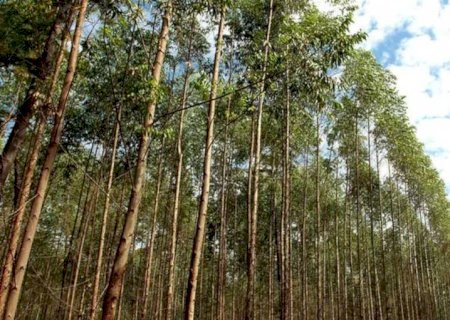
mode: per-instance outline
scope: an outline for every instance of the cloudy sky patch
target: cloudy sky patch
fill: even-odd
[[[419,140],[424,143],[426,152],[431,156],[434,165],[439,171],[447,186],[447,191],[450,192],[450,6],[447,0],[356,0],[359,9],[355,18],[354,30],[362,29],[368,33],[368,38],[364,46],[373,51],[379,61],[395,74],[398,80],[399,93],[405,96],[408,107],[408,113],[411,123],[416,127]]]

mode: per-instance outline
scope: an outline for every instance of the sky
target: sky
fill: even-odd
[[[419,140],[424,144],[426,153],[431,157],[434,166],[439,172],[447,187],[447,194],[450,194],[450,5],[448,0],[354,0],[359,7],[355,16],[354,31],[361,29],[368,33],[368,38],[362,46],[373,52],[379,61],[397,77],[398,89],[401,95],[405,95],[408,108],[408,113],[411,124],[416,127]],[[316,0],[321,10],[330,10],[329,6],[325,0]]]

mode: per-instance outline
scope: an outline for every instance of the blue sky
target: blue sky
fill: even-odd
[[[426,150],[447,186],[447,193],[450,194],[450,5],[448,0],[354,0],[359,7],[355,19],[354,30],[362,29],[368,33],[368,39],[362,46],[372,51],[383,65],[396,75],[400,94],[405,95],[408,106],[408,113],[411,123],[416,127],[419,140],[424,144]],[[333,9],[325,0],[314,0],[321,9],[327,11]]]

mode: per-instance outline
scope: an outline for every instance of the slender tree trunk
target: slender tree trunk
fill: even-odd
[[[67,275],[63,279],[65,283],[67,277],[68,285],[65,301],[63,305],[64,309],[62,319],[67,320],[69,309],[73,289],[74,291],[73,283],[74,275],[76,272],[76,266],[77,262],[76,258],[84,228],[89,224],[88,218],[89,208],[91,204],[91,195],[92,191],[91,189],[94,185],[93,181],[89,179],[86,191],[86,196],[84,199],[83,205],[80,213],[82,196],[84,192],[83,190],[80,193],[75,221],[72,231],[66,256],[63,268],[63,275]],[[90,160],[94,160],[92,166],[95,167],[95,156],[97,153],[99,145],[93,143],[90,151],[90,155],[85,166],[86,170],[90,165]],[[86,171],[85,176],[94,174],[94,167],[89,175]],[[80,215],[81,216],[79,225],[77,229],[77,221]],[[84,190],[86,180],[82,182],[82,188]],[[73,249],[72,247],[73,241],[75,244]],[[70,266],[70,271],[68,270]]]
[[[222,180],[220,200],[220,235],[219,246],[218,269],[217,287],[216,308],[217,312],[215,317],[219,320],[224,320],[226,317],[225,309],[226,303],[226,290],[227,280],[226,276],[227,268],[227,246],[228,204],[227,206],[228,198],[228,162],[233,160],[228,160],[229,156],[228,148],[229,142],[229,128],[230,124],[229,120],[232,100],[232,96],[229,96],[228,99],[226,113],[225,129],[222,156]],[[230,54],[230,60],[228,84],[231,84],[233,73],[234,48],[232,43],[232,48]]]
[[[279,294],[280,292],[279,298],[280,320],[284,320],[288,319],[287,292],[287,278],[286,261],[287,257],[286,248],[286,225],[285,194],[285,184],[286,168],[285,157],[283,157],[283,175],[281,183],[282,189],[282,206],[279,227],[277,225],[278,235],[278,257],[279,275],[280,283]]]
[[[378,145],[376,138],[375,139],[375,157],[376,165],[377,181],[379,185],[378,190],[378,216],[380,221],[379,224],[380,233],[381,251],[381,274],[382,274],[380,283],[381,301],[382,309],[380,315],[382,320],[384,315],[387,317],[389,308],[387,298],[387,293],[388,289],[386,280],[386,269],[385,250],[385,246],[384,227],[385,229],[384,220],[383,209],[384,203],[382,193],[382,181],[380,171],[380,163]]]
[[[375,285],[376,299],[377,312],[375,316],[376,319],[384,319],[383,312],[383,306],[382,302],[379,275],[377,264],[375,242],[375,231],[373,203],[373,186],[372,172],[371,137],[371,124],[370,117],[369,115],[367,122],[368,129],[367,133],[368,143],[368,155],[369,177],[369,205],[370,225],[371,239],[370,237],[371,245],[371,254],[373,269]],[[384,232],[381,229],[380,232]]]
[[[90,308],[89,315],[89,320],[94,320],[95,318],[96,311],[98,299],[98,293],[100,285],[100,281],[103,262],[103,257],[104,245],[106,234],[106,228],[108,224],[110,202],[112,185],[114,174],[115,163],[118,141],[120,128],[121,114],[121,107],[120,105],[117,115],[114,132],[114,136],[111,151],[110,168],[109,166],[108,180],[105,193],[105,200],[103,208],[102,219],[99,243],[97,255],[96,265],[92,295]]]
[[[317,273],[316,296],[316,314],[317,320],[323,320],[323,296],[322,292],[323,288],[322,269],[321,244],[320,246],[322,229],[321,226],[321,222],[320,193],[320,128],[320,107],[318,103],[316,114],[316,179],[315,184],[316,192],[315,196],[316,204],[315,212],[316,210],[316,257]]]
[[[421,268],[419,262],[417,247],[418,249],[418,243],[417,238],[420,242],[420,231],[416,223],[412,222],[413,224],[412,229],[414,234],[413,239],[413,256],[415,271],[415,278],[417,294],[418,298],[418,302],[416,306],[417,308],[417,319],[421,319],[426,318],[424,305],[423,286],[421,279]],[[414,209],[414,213],[416,218],[420,220],[420,204],[416,204]]]
[[[89,308],[90,307],[86,305],[86,296],[88,289],[89,291],[89,286],[83,286],[82,291],[81,297],[78,309],[78,319],[82,318],[82,319],[86,317],[85,312],[87,308]],[[88,255],[87,255],[85,267],[83,276],[83,279],[88,279],[89,275],[94,246],[94,241],[89,241]],[[90,234],[90,238],[93,239],[96,231],[95,228],[91,228]],[[98,199],[98,195],[97,193],[97,197]]]
[[[153,213],[151,221],[151,230],[148,234],[146,242],[146,249],[144,273],[144,283],[141,298],[136,300],[135,306],[135,317],[138,318],[139,308],[139,302],[143,302],[140,309],[141,313],[141,318],[145,318],[148,310],[148,297],[150,293],[151,285],[153,262],[154,245],[155,243],[157,231],[157,220],[159,212],[159,207],[161,190],[161,186],[164,180],[163,173],[163,162],[165,143],[166,139],[164,135],[161,142],[161,151],[158,157],[157,174],[157,180],[153,208]],[[169,93],[168,102],[168,110],[170,113],[173,93],[173,85],[176,72],[176,64],[174,64],[172,74],[172,86]],[[155,314],[161,314],[158,310],[162,309],[162,293],[154,305],[156,308]],[[157,295],[159,295],[161,281],[162,281],[160,274],[158,277],[158,282]],[[159,273],[163,272],[161,265],[161,259],[160,257],[159,266]],[[167,238],[166,234],[163,234],[165,244]],[[139,296],[139,290],[137,290],[135,295]],[[167,217],[166,215],[164,220],[167,221]],[[169,180],[173,180],[170,177]],[[167,224],[164,222],[164,226]],[[166,247],[160,244],[160,246]]]
[[[3,313],[9,288],[10,279],[13,268],[13,261],[18,247],[23,218],[26,209],[26,205],[31,189],[34,172],[36,168],[45,128],[46,122],[48,117],[51,99],[56,87],[59,76],[65,49],[70,34],[67,26],[59,52],[54,72],[52,76],[52,81],[50,89],[48,93],[45,108],[39,115],[39,122],[34,136],[34,141],[24,172],[20,195],[15,208],[14,217],[12,222],[11,231],[7,246],[8,250],[3,265],[0,286],[0,319],[3,319]]]
[[[96,187],[92,196],[89,202],[90,202],[87,209],[86,216],[86,220],[82,230],[80,239],[79,240],[75,265],[73,280],[71,286],[73,288],[69,291],[70,293],[68,296],[68,308],[67,312],[68,316],[68,320],[71,320],[73,316],[76,293],[78,285],[78,280],[81,267],[81,263],[83,256],[83,252],[85,241],[87,236],[88,230],[92,222],[91,219],[94,203],[97,199],[98,189]]]
[[[234,202],[233,223],[233,233],[234,237],[233,244],[233,250],[238,250],[238,241],[236,240],[237,236],[236,237],[237,233],[238,226],[237,228],[238,210],[238,197],[237,190],[234,190],[234,198],[235,196]],[[236,263],[233,265],[232,272],[232,303],[231,312],[232,316],[231,319],[234,320],[236,319],[236,285],[236,276],[238,272],[237,264]],[[268,319],[271,320],[273,319]]]
[[[153,206],[152,217],[151,221],[152,223],[151,231],[148,235],[146,243],[145,273],[144,274],[144,284],[141,305],[141,318],[145,319],[147,314],[148,308],[148,297],[150,293],[152,274],[153,261],[154,247],[156,238],[157,226],[157,220],[159,211],[159,207],[161,188],[163,177],[163,157],[161,153],[158,158],[158,162],[157,177],[155,195]],[[164,146],[164,140],[162,144]]]
[[[24,102],[22,103],[17,112],[14,125],[6,143],[0,158],[0,198],[3,198],[3,189],[7,178],[13,166],[16,157],[25,137],[26,131],[29,125],[30,120],[33,116],[36,104],[38,103],[40,94],[37,88],[37,80],[33,78],[27,91]]]
[[[400,268],[401,272],[398,273],[399,293],[399,298],[401,314],[401,319],[404,320],[405,318],[405,312],[408,319],[411,319],[410,314],[409,306],[407,302],[407,295],[404,278],[404,271],[406,270],[404,267],[402,249],[402,223],[401,216],[402,210],[400,202],[400,197],[401,191],[398,182],[398,177],[394,173],[395,181],[395,185],[397,194],[396,197],[396,209],[398,209],[393,212],[396,212],[397,228],[398,234],[397,251],[396,255],[398,259],[399,263],[398,264]]]
[[[432,314],[432,304],[430,300],[430,289],[428,281],[427,272],[425,263],[426,258],[425,251],[426,239],[425,222],[424,225],[421,229],[420,236],[421,245],[420,248],[420,258],[421,256],[420,263],[421,274],[422,286],[425,290],[426,302],[425,311],[426,319],[430,318]],[[425,216],[425,207],[424,209],[425,204],[421,202],[420,219],[421,221],[425,221],[426,217]]]
[[[16,265],[14,269],[13,284],[10,288],[5,311],[5,319],[14,319],[27,266],[33,241],[35,235],[45,196],[51,171],[52,171],[56,156],[60,139],[62,134],[64,120],[65,108],[73,80],[76,69],[79,50],[79,46],[88,0],[82,0],[76,27],[72,43],[72,47],[68,61],[67,70],[57,110],[55,116],[55,122],[47,150],[30,213],[30,217],[25,230],[23,242],[17,258]]]
[[[353,258],[353,243],[354,243],[353,239],[352,218],[353,209],[350,205],[351,194],[350,193],[351,184],[350,176],[349,159],[347,159],[347,197],[346,210],[348,214],[348,228],[347,232],[348,236],[348,245],[349,267],[350,286],[351,308],[351,319],[354,320],[357,318],[356,311],[356,303],[355,290],[356,292],[354,277],[355,279],[355,274]]]
[[[406,192],[408,199],[408,204],[412,210],[410,215],[408,215],[407,224],[406,228],[408,235],[409,266],[410,276],[410,300],[411,306],[413,311],[414,319],[420,319],[419,313],[419,309],[422,302],[419,283],[417,276],[417,266],[415,256],[414,249],[416,245],[416,236],[415,231],[413,227],[413,219],[417,216],[416,207],[413,200],[410,192],[408,182],[405,185]],[[417,301],[417,303],[414,302]]]
[[[65,286],[69,273],[69,268],[73,262],[71,258],[73,254],[72,249],[73,242],[77,237],[83,223],[83,217],[81,218],[80,225],[78,229],[78,233],[76,237],[75,235],[80,215],[80,211],[82,206],[83,197],[88,174],[88,170],[92,159],[94,155],[94,150],[97,151],[94,144],[92,144],[87,160],[83,169],[83,178],[81,184],[80,191],[77,204],[77,208],[75,216],[75,220],[72,227],[71,232],[69,239],[69,243],[65,246],[63,256],[64,254],[63,268],[61,276],[61,281],[59,298],[62,302],[65,294]],[[66,312],[65,306],[69,303],[66,302],[65,304],[61,303],[58,305],[57,314],[60,318],[64,319]],[[86,208],[86,205],[91,184],[89,184],[87,190],[83,208]],[[67,291],[67,296],[69,298],[70,286]]]
[[[177,155],[176,181],[175,184],[175,195],[172,215],[171,236],[169,260],[168,283],[166,306],[166,313],[165,320],[173,320],[174,307],[173,306],[174,302],[175,280],[175,265],[177,241],[178,217],[180,209],[180,201],[181,185],[183,165],[183,136],[185,112],[188,99],[188,90],[189,78],[191,74],[191,67],[192,36],[189,41],[188,57],[187,57],[182,96],[180,116],[178,130],[178,135],[176,147]]]
[[[246,306],[246,320],[254,320],[255,304],[254,292],[255,288],[256,260],[256,244],[257,222],[258,205],[259,185],[259,173],[261,153],[261,141],[262,123],[263,107],[265,99],[265,84],[268,56],[270,48],[270,40],[272,24],[273,8],[273,0],[270,0],[268,18],[268,24],[266,34],[262,72],[262,79],[260,87],[260,94],[259,103],[257,111],[257,116],[255,142],[255,157],[254,161],[251,205],[251,209],[248,226],[249,230],[249,235],[247,253],[247,283]]]
[[[157,270],[156,268],[158,279],[158,283],[156,289],[155,313],[152,319],[158,320],[163,318],[163,299],[164,291],[165,284],[164,286],[165,275],[167,271],[166,267],[168,266],[166,262],[168,257],[167,253],[168,253],[166,249],[168,240],[168,232],[161,235],[161,240],[159,254],[159,262]],[[166,226],[168,219],[168,215],[165,215],[163,225]]]
[[[335,227],[335,232],[334,236],[335,236],[334,242],[335,248],[335,267],[337,287],[336,288],[336,301],[337,305],[336,312],[337,319],[339,320],[341,319],[342,291],[341,269],[340,250],[340,241],[339,237],[340,233],[339,222],[339,213],[340,209],[339,202],[339,190],[340,186],[339,179],[339,159],[336,159],[335,185],[335,219],[334,223]]]
[[[218,269],[217,296],[217,309],[216,320],[225,320],[225,295],[226,283],[227,251],[226,244],[227,240],[227,170],[228,142],[229,121],[227,117],[225,125],[224,142],[222,160],[222,174],[221,178],[222,180],[220,200],[220,233],[219,246]],[[228,115],[230,113],[231,103],[231,98],[228,98],[227,113]]]
[[[271,203],[272,209],[271,207],[271,212],[269,228],[269,268],[268,299],[268,305],[267,303],[268,309],[268,320],[273,320],[273,308],[274,292],[273,294],[274,289],[273,270],[273,231],[273,224],[275,216],[274,200],[272,200]]]
[[[309,155],[308,148],[306,148],[305,162],[304,167],[304,187],[303,194],[302,223],[301,221],[302,229],[302,320],[308,320],[308,305],[309,300],[308,279],[308,247],[307,243],[308,239],[308,235],[307,228],[308,230],[307,221],[308,186],[309,178],[308,170],[309,162]]]
[[[327,295],[328,288],[332,285],[327,280],[327,274],[328,268],[327,263],[328,259],[327,240],[326,225],[326,221],[321,221],[321,236],[323,240],[321,248],[322,270],[322,299],[321,297],[322,303],[322,317],[330,320],[330,316],[327,311],[331,308],[328,308],[332,305],[332,301],[326,305],[325,305],[324,301],[329,299]]]
[[[393,306],[392,308],[394,317],[397,319],[403,317],[403,305],[401,302],[399,291],[400,292],[398,276],[399,278],[398,271],[399,271],[398,266],[399,261],[398,261],[396,241],[395,227],[395,223],[394,202],[393,195],[394,191],[392,178],[391,173],[391,166],[389,161],[387,161],[388,171],[389,190],[390,206],[390,212],[392,228],[391,252],[393,264],[392,268],[392,272],[394,273],[392,281],[393,282],[392,287],[392,296]]]
[[[78,280],[81,267],[81,263],[83,258],[83,252],[84,246],[88,232],[88,230],[91,225],[93,221],[93,217],[95,214],[96,205],[98,200],[99,184],[102,178],[102,168],[100,168],[97,180],[98,181],[94,183],[95,187],[90,199],[86,214],[86,221],[83,227],[82,233],[79,241],[75,267],[71,293],[70,296],[68,310],[68,320],[72,320],[76,295],[78,284]]]
[[[278,186],[278,159],[275,155],[272,160],[273,165],[272,174],[273,174],[272,178],[274,179],[273,186],[273,194],[272,199],[273,203],[272,205],[274,209],[273,214],[274,218],[273,219],[274,222],[276,251],[277,275],[278,285],[278,301],[277,312],[280,318],[285,317],[284,304],[285,299],[284,295],[285,291],[283,290],[284,282],[284,273],[282,245],[282,232],[284,231],[282,227],[281,214],[278,218],[278,206],[277,202]]]
[[[153,124],[153,120],[157,102],[152,99],[148,105],[143,126],[143,132],[140,139],[139,145],[137,162],[134,175],[134,179],[126,217],[119,245],[117,249],[116,255],[103,304],[103,309],[102,320],[113,320],[115,316],[117,305],[121,292],[123,278],[128,260],[128,256],[135,229],[140,202],[142,195],[142,188],[145,175],[148,147],[150,136],[150,129]],[[172,14],[172,3],[169,1],[165,10],[159,38],[158,49],[153,65],[152,73],[152,77],[155,87],[159,85],[162,67],[165,57],[169,34],[169,27]]]
[[[1,279],[0,296],[0,319],[2,319],[7,297],[8,295],[10,284],[10,280],[13,269],[13,264],[19,242],[22,223],[26,207],[26,202],[30,192],[33,175],[33,172],[36,166],[39,153],[40,145],[42,140],[41,138],[45,127],[45,123],[41,116],[35,135],[35,140],[29,157],[28,157],[26,166],[24,170],[24,179],[22,183],[22,188],[14,208],[11,230],[9,235],[6,255],[3,264]]]
[[[21,228],[26,206],[26,202],[30,192],[33,174],[34,169],[35,169],[39,153],[40,146],[42,139],[41,139],[45,126],[45,122],[41,117],[36,131],[34,143],[24,171],[24,179],[21,185],[22,187],[16,203],[15,203],[11,229],[8,240],[6,255],[4,259],[1,277],[0,288],[0,319],[2,319],[7,297],[8,295],[10,284],[10,280],[13,269],[14,258],[19,244]]]
[[[116,243],[117,239],[117,234],[118,228],[121,223],[122,214],[121,213],[121,208],[123,207],[124,203],[124,201],[125,191],[123,187],[120,191],[120,194],[118,203],[118,207],[115,211],[115,215],[114,219],[113,228],[112,232],[107,242],[110,243]],[[109,273],[111,269],[114,257],[114,249],[112,245],[108,247],[107,262],[105,263],[106,273],[105,279],[108,279],[110,275]]]
[[[355,116],[354,131],[354,139],[355,143],[354,147],[355,157],[355,181],[354,185],[356,202],[356,222],[357,244],[357,251],[358,277],[358,315],[359,319],[365,319],[365,308],[363,272],[362,256],[361,243],[361,215],[360,204],[359,175],[359,135],[358,122],[359,120],[357,112]],[[357,108],[359,108],[359,103],[357,103]]]
[[[424,265],[426,274],[427,286],[428,286],[429,300],[430,307],[429,314],[431,319],[435,319],[436,317],[436,297],[434,293],[433,285],[432,274],[430,263],[430,261],[428,243],[427,243],[429,240],[424,243],[425,264]]]
[[[290,246],[290,106],[289,73],[289,68],[286,71],[286,97],[284,133],[283,131],[284,139],[283,147],[284,151],[283,168],[282,191],[283,199],[282,206],[281,239],[281,264],[282,268],[281,277],[281,298],[282,302],[281,307],[281,315],[282,319],[292,319],[292,302],[293,300],[291,288],[290,265],[291,258],[289,250]]]
[[[343,295],[344,311],[343,309],[344,317],[343,315],[344,320],[348,320],[349,316],[349,309],[348,286],[348,275],[347,277],[348,271],[347,272],[348,264],[348,256],[347,252],[350,251],[350,246],[348,246],[349,241],[347,238],[347,232],[349,216],[348,204],[349,184],[349,173],[348,160],[345,160],[346,174],[345,173],[344,206],[344,210],[343,214],[344,218],[343,225]]]
[[[196,230],[192,252],[188,284],[184,317],[185,320],[193,320],[195,313],[195,302],[196,296],[197,280],[199,269],[201,253],[203,249],[208,201],[210,185],[211,171],[211,165],[212,151],[214,136],[214,126],[217,90],[219,79],[219,70],[222,52],[225,22],[226,8],[224,7],[221,12],[217,38],[216,51],[214,60],[213,75],[211,87],[209,107],[208,111],[207,132],[206,137],[203,169],[202,190]]]

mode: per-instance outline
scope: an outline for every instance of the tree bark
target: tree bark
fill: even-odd
[[[308,281],[308,249],[307,242],[308,238],[307,227],[307,200],[309,176],[308,171],[309,151],[306,147],[306,151],[304,167],[304,189],[303,191],[302,218],[301,224],[302,228],[302,237],[301,235],[302,243],[302,301],[302,320],[308,320],[308,302],[309,298]]]
[[[376,303],[377,308],[375,318],[378,319],[383,319],[383,308],[381,296],[381,292],[379,278],[379,274],[377,264],[375,242],[374,218],[373,205],[373,183],[372,176],[371,141],[371,126],[370,115],[367,120],[367,125],[368,155],[369,177],[369,202],[370,224],[370,231],[371,235],[370,238],[371,244],[371,248],[372,256],[371,254],[373,268],[374,278],[375,283]]]
[[[228,115],[226,115],[227,119],[225,125],[224,142],[222,160],[222,167],[220,203],[220,233],[219,246],[218,269],[217,294],[216,303],[217,309],[216,320],[225,320],[225,294],[226,284],[227,252],[227,210],[227,173],[228,141],[228,130],[229,124]],[[228,98],[227,113],[229,115],[231,104],[231,98]]]
[[[84,246],[88,232],[89,227],[91,227],[93,220],[94,213],[98,199],[99,185],[102,175],[101,170],[103,169],[100,168],[99,176],[94,184],[94,190],[91,196],[87,210],[85,213],[86,217],[86,220],[84,225],[82,231],[78,246],[74,273],[72,285],[72,289],[70,292],[70,296],[68,310],[68,320],[72,320],[76,295],[78,284],[78,280],[81,267],[81,263],[83,255]]]
[[[283,294],[282,319],[293,319],[293,307],[291,265],[291,254],[290,249],[291,245],[290,232],[290,153],[290,105],[289,70],[287,67],[286,74],[286,99],[284,121],[284,130],[283,134],[284,138],[283,146],[284,152],[283,167],[282,190],[282,221],[281,226],[282,230],[281,234],[282,252],[282,264],[284,276],[282,274],[283,283],[282,288]]]
[[[315,193],[316,207],[315,209],[316,213],[316,257],[317,273],[316,296],[316,314],[317,320],[323,320],[323,296],[322,289],[323,291],[322,267],[321,244],[320,246],[322,229],[321,225],[321,221],[320,194],[320,112],[321,112],[319,103],[317,104],[316,119],[316,164],[316,178],[315,182],[316,194]]]
[[[249,231],[249,235],[247,253],[247,282],[246,305],[246,311],[245,320],[253,320],[255,311],[255,301],[254,294],[256,267],[256,243],[257,223],[259,184],[259,172],[260,164],[261,142],[262,121],[263,107],[265,99],[265,84],[267,65],[270,46],[270,40],[272,23],[273,9],[273,0],[270,0],[268,18],[268,24],[266,34],[264,54],[262,70],[262,76],[260,88],[260,95],[257,113],[255,143],[255,158],[253,164],[253,180],[251,194],[251,208],[248,225]]]
[[[359,172],[359,135],[358,122],[359,120],[357,111],[355,116],[354,127],[354,149],[355,163],[354,162],[355,169],[355,178],[354,183],[356,206],[356,224],[357,246],[357,252],[358,276],[358,286],[359,290],[358,303],[358,315],[359,319],[365,319],[365,303],[364,294],[363,273],[363,269],[361,247],[361,212],[360,207]],[[359,104],[357,101],[357,108],[359,108]]]
[[[111,150],[110,169],[109,167],[108,179],[105,196],[105,200],[103,209],[102,220],[99,243],[97,255],[96,268],[93,287],[92,292],[91,304],[90,309],[89,319],[94,320],[95,318],[97,304],[98,298],[98,293],[100,285],[100,281],[103,259],[104,244],[106,236],[106,228],[108,223],[108,219],[110,202],[112,185],[114,173],[116,155],[119,135],[120,128],[121,114],[121,106],[119,108],[115,125],[113,142]]]
[[[205,231],[206,219],[208,205],[211,173],[211,163],[214,134],[214,127],[217,89],[219,80],[219,73],[223,43],[223,38],[225,23],[226,8],[224,7],[221,12],[220,17],[214,62],[213,73],[210,95],[208,113],[207,128],[203,169],[202,190],[196,230],[191,258],[190,268],[185,307],[184,320],[193,320],[195,313],[195,304],[197,283],[199,270],[200,260],[202,254]]]
[[[142,195],[142,187],[145,175],[148,147],[150,136],[150,130],[152,126],[157,102],[152,99],[148,105],[143,126],[143,132],[140,139],[137,162],[134,175],[132,190],[126,215],[125,222],[116,255],[103,304],[103,309],[102,320],[114,320],[118,301],[120,297],[123,278],[126,268],[128,260],[128,256],[135,229],[140,202]],[[166,52],[169,34],[169,28],[172,15],[172,3],[169,1],[165,10],[159,38],[158,49],[153,65],[152,74],[152,79],[157,87],[160,81],[162,68]]]
[[[14,270],[13,279],[13,284],[10,288],[5,311],[5,320],[14,319],[27,266],[33,241],[35,236],[51,172],[55,161],[59,143],[62,134],[66,105],[76,69],[78,57],[80,40],[84,23],[88,0],[82,0],[80,8],[68,63],[66,74],[55,116],[55,121],[50,140],[44,160],[35,195],[31,208],[29,221],[26,227],[22,244],[18,256]]]
[[[19,243],[22,224],[23,219],[26,208],[26,204],[31,190],[33,176],[37,163],[41,146],[46,123],[50,110],[51,98],[55,90],[59,76],[66,44],[69,36],[69,28],[66,28],[66,32],[63,39],[59,52],[54,74],[52,76],[52,83],[49,91],[47,97],[45,108],[39,116],[39,122],[35,134],[33,145],[24,170],[23,179],[21,189],[15,209],[12,223],[10,236],[7,244],[8,250],[3,265],[0,286],[0,319],[3,319],[3,313],[9,288],[10,279],[13,268],[13,263]]]
[[[341,306],[342,302],[341,299],[342,295],[341,272],[340,247],[339,234],[340,230],[339,225],[339,186],[340,188],[339,179],[339,159],[336,159],[335,185],[335,207],[336,205],[335,214],[335,222],[334,220],[335,227],[335,237],[334,241],[335,247],[335,259],[336,285],[336,301],[337,305],[336,312],[337,319],[340,320],[342,312],[341,311]]]
[[[159,210],[160,193],[163,176],[163,158],[160,154],[158,161],[157,179],[155,189],[155,196],[153,206],[152,224],[151,231],[148,235],[146,243],[145,271],[144,278],[144,283],[142,299],[141,314],[141,318],[144,319],[146,318],[148,306],[148,298],[150,291],[150,286],[152,277],[153,259],[154,248],[156,236],[157,228],[157,221]],[[162,144],[164,146],[164,140]]]
[[[166,313],[165,320],[172,320],[174,311],[173,305],[174,301],[175,271],[175,264],[177,240],[178,218],[180,207],[180,201],[181,185],[183,165],[183,134],[185,113],[188,97],[189,78],[191,74],[191,62],[192,40],[192,36],[189,41],[189,46],[188,55],[186,63],[186,70],[184,80],[180,116],[178,130],[178,135],[176,147],[177,153],[177,161],[174,204],[172,215],[171,237],[169,261],[168,284],[166,306]]]

